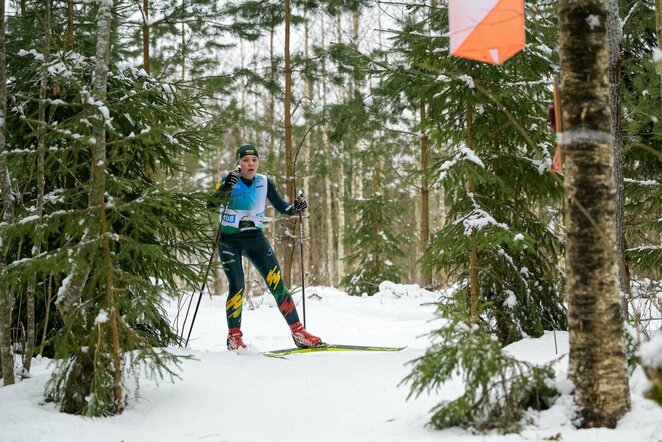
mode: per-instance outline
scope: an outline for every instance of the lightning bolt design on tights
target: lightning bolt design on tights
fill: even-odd
[[[288,293],[284,300],[281,304],[279,308],[279,309],[283,315],[283,316],[287,316],[293,312],[295,308],[295,304],[292,298]]]
[[[226,311],[235,310],[227,317],[232,318],[236,318],[241,315],[243,300],[243,287],[236,294],[229,298],[226,304]]]
[[[272,269],[271,269],[266,277],[266,280],[267,284],[275,290],[278,285],[281,279],[281,273],[279,269],[278,271],[278,267],[277,265]]]

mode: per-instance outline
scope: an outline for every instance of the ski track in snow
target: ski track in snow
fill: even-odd
[[[203,298],[188,349],[172,348],[172,352],[195,357],[182,363],[179,380],[174,382],[140,379],[139,398],[131,398],[123,415],[94,419],[59,413],[52,404],[43,403],[43,388],[50,372],[47,360],[34,360],[32,378],[0,390],[0,441],[70,441],[146,442],[153,441],[276,442],[373,441],[377,442],[432,441],[507,441],[540,440],[560,434],[563,441],[662,441],[662,409],[641,396],[648,383],[639,371],[631,378],[633,410],[622,419],[616,430],[601,429],[577,430],[572,426],[570,407],[564,396],[550,410],[532,414],[532,422],[520,434],[502,435],[494,433],[475,435],[460,429],[437,431],[424,426],[430,416],[429,410],[443,399],[452,399],[462,393],[463,388],[458,379],[448,383],[439,392],[406,400],[409,388],[399,383],[410,371],[407,362],[422,355],[429,344],[425,334],[441,324],[434,317],[436,295],[413,286],[400,286],[400,291],[389,290],[369,298],[349,297],[337,290],[328,288],[307,288],[306,327],[329,343],[367,345],[408,346],[404,351],[391,353],[318,353],[291,355],[284,359],[263,357],[255,352],[293,347],[287,328],[270,295],[255,298],[258,308],[251,310],[245,301],[242,329],[251,350],[238,353],[225,351],[225,296]],[[508,347],[506,351],[523,360],[539,363],[557,359],[562,374],[567,364],[568,338],[565,332],[555,333],[559,354],[555,354],[554,333],[548,332],[541,337],[525,339]],[[173,317],[178,308],[173,303],[167,310]],[[299,293],[295,298],[302,317],[301,297]]]

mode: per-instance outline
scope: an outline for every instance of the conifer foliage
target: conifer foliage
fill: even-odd
[[[194,286],[198,284],[197,257],[207,255],[210,241],[204,234],[207,225],[197,220],[205,209],[202,197],[168,182],[166,177],[178,172],[183,156],[197,154],[204,145],[202,105],[194,93],[154,79],[135,67],[104,61],[105,47],[94,57],[72,52],[55,52],[47,65],[47,99],[41,103],[37,94],[43,57],[38,51],[19,51],[7,57],[10,71],[7,153],[8,167],[14,171],[11,184],[18,196],[15,222],[2,224],[2,254],[9,264],[2,269],[2,277],[14,299],[15,310],[20,312],[28,280],[36,274],[38,305],[45,305],[54,318],[48,323],[48,315],[40,314],[38,325],[48,339],[42,343],[58,363],[47,389],[47,397],[69,413],[97,416],[120,413],[127,398],[127,374],[144,372],[159,377],[173,374],[178,358],[159,347],[177,342],[163,309],[164,297],[177,295],[183,282]],[[37,201],[35,167],[36,147],[41,128],[45,131],[45,200],[43,217],[34,216]],[[110,2],[102,2],[100,11],[111,21]],[[42,103],[47,117],[41,127],[37,116]],[[48,302],[49,281],[55,281],[54,299]],[[32,257],[30,249],[39,240],[42,252]],[[107,81],[99,81],[99,72],[106,70]],[[16,330],[23,316],[14,316]]]
[[[540,410],[548,408],[558,394],[552,386],[555,371],[548,365],[540,367],[533,364],[516,360],[504,352],[498,340],[484,324],[472,324],[468,308],[457,310],[450,302],[439,305],[441,318],[446,322],[443,327],[431,333],[433,342],[424,355],[412,361],[413,371],[402,381],[411,384],[410,396],[417,396],[426,391],[435,391],[459,373],[465,385],[464,393],[456,399],[440,403],[432,409],[431,426],[439,429],[457,426],[482,431],[497,429],[503,432],[519,431],[525,411],[530,408]],[[465,301],[459,298],[459,304]]]
[[[430,179],[445,190],[448,216],[445,226],[433,235],[423,264],[434,270],[443,270],[452,280],[460,281],[461,291],[472,301],[468,304],[476,321],[479,305],[483,305],[481,316],[504,344],[520,339],[525,334],[540,336],[544,330],[565,328],[564,311],[560,301],[563,285],[558,259],[562,246],[561,240],[549,226],[558,221],[548,209],[559,204],[560,187],[550,172],[552,143],[546,128],[546,102],[552,99],[548,87],[556,63],[548,46],[553,45],[555,22],[554,2],[540,1],[527,5],[528,45],[524,51],[501,66],[491,66],[448,56],[448,39],[440,37],[447,31],[448,16],[446,7],[434,10],[418,21],[412,13],[395,39],[399,56],[389,64],[377,63],[384,75],[386,86],[396,100],[406,96],[412,107],[427,99],[429,124],[426,129],[437,154]]]

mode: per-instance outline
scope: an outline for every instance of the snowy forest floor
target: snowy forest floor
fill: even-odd
[[[477,435],[458,429],[438,431],[424,427],[430,416],[429,410],[443,399],[451,399],[462,393],[462,385],[459,379],[446,385],[437,393],[406,400],[410,388],[399,383],[411,371],[407,362],[423,354],[430,343],[425,334],[439,325],[434,316],[436,295],[414,286],[384,284],[382,291],[373,297],[349,297],[334,288],[307,288],[307,328],[329,343],[408,347],[399,353],[320,353],[291,355],[284,359],[263,357],[255,352],[292,347],[289,330],[269,295],[245,302],[242,328],[246,342],[252,350],[238,353],[225,351],[225,300],[223,296],[203,298],[188,349],[172,348],[173,352],[195,358],[182,362],[180,380],[155,382],[141,377],[138,398],[132,397],[124,413],[114,417],[93,419],[59,413],[52,404],[44,403],[43,393],[51,368],[47,359],[34,359],[32,378],[0,390],[0,441],[140,441],[286,442],[357,441],[512,441],[531,440],[596,441],[662,441],[662,409],[641,396],[648,383],[638,369],[631,377],[632,408],[615,429],[576,430],[573,425],[570,397],[563,395],[551,409],[529,414],[530,422],[520,434],[502,435],[495,433]],[[555,354],[554,333],[548,332],[540,338],[520,341],[505,348],[509,353],[528,361],[543,362],[561,358],[557,365],[559,385],[564,385],[567,368],[568,337],[566,332],[556,332],[559,355]],[[172,304],[168,313],[174,318],[178,307]]]

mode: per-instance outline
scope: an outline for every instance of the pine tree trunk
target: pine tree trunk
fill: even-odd
[[[333,193],[331,179],[331,173],[332,167],[331,163],[330,144],[326,125],[321,126],[323,150],[326,163],[328,167],[324,179],[324,213],[323,217],[325,230],[325,256],[326,264],[324,268],[325,272],[325,283],[330,286],[333,286],[336,279],[337,271],[335,256],[334,231],[333,222]],[[327,104],[326,59],[322,58],[322,76],[321,89],[322,107],[326,110]],[[325,26],[324,13],[320,14],[321,43],[321,47],[325,49]]]
[[[182,55],[181,78],[182,81],[184,81],[186,77],[186,57],[187,53],[186,44],[186,26],[183,21],[181,24],[181,35]],[[185,0],[182,0],[182,8],[184,11],[186,7]]]
[[[620,304],[614,247],[615,230],[615,204],[614,157],[610,121],[608,70],[607,11],[606,0],[560,0],[559,5],[560,54],[562,79],[563,142],[566,164],[565,193],[567,216],[566,268],[570,346],[569,376],[575,387],[575,395],[582,417],[582,427],[614,427],[630,406],[626,359],[624,345],[622,308]]]
[[[108,225],[106,217],[105,192],[106,136],[106,129],[104,117],[99,113],[98,118],[94,120],[93,132],[96,142],[92,152],[93,185],[92,192],[92,200],[97,205],[99,217],[99,232],[102,238],[102,246],[104,261],[104,278],[106,286],[107,306],[110,313],[108,322],[111,330],[114,388],[114,412],[118,414],[123,410],[121,375],[121,352],[119,343],[118,316],[115,300],[115,290],[113,280],[113,266],[108,236]],[[112,17],[111,12],[113,0],[106,0],[100,4],[98,19],[98,37],[96,51],[94,98],[95,102],[105,103],[107,96],[108,70],[108,63],[110,44],[110,26]]]
[[[3,222],[7,224],[14,224],[14,198],[12,192],[9,171],[7,167],[5,154],[6,150],[5,125],[7,102],[6,75],[5,48],[5,2],[0,0],[0,187],[2,191],[3,209]],[[0,359],[4,386],[14,384],[13,357],[11,346],[11,313],[13,298],[11,293],[6,285],[7,281],[3,275],[5,267],[5,253],[4,248],[0,248]],[[5,238],[0,238],[0,244],[5,244]]]
[[[290,0],[285,0],[285,34],[284,55],[285,85],[284,108],[285,151],[286,194],[290,201],[294,203],[295,193],[293,175],[293,159],[292,136],[291,110],[292,88],[292,73],[290,47],[291,5]],[[294,234],[296,226],[296,220],[292,219],[285,222],[285,234],[284,239],[285,249],[285,255],[283,269],[283,278],[288,284],[292,284],[292,269],[293,255],[295,244],[295,239]]]
[[[269,94],[269,110],[267,118],[269,129],[269,137],[268,146],[269,152],[275,153],[275,94],[271,88]],[[269,73],[272,85],[275,82],[276,74],[275,55],[274,40],[274,28],[273,25],[270,29],[270,71]]]
[[[345,215],[345,207],[344,200],[346,191],[345,190],[346,165],[345,146],[341,141],[340,146],[341,156],[340,154],[341,166],[338,170],[337,181],[338,187],[336,200],[338,205],[337,216],[337,234],[338,238],[337,243],[337,279],[333,282],[336,286],[346,273],[345,266],[345,251],[344,247],[345,237],[345,226],[346,222]],[[336,9],[337,19],[337,24],[336,28],[337,34],[337,43],[342,44],[341,8],[337,5]],[[342,104],[345,100],[345,96],[344,79],[338,89],[338,102]]]
[[[421,183],[421,209],[420,232],[420,249],[422,254],[426,254],[430,236],[429,217],[429,198],[428,165],[428,156],[429,140],[427,134],[427,127],[426,104],[422,99],[420,107],[420,125],[422,133],[421,140],[421,170],[422,174]],[[420,281],[422,287],[432,287],[432,276],[431,271],[427,270],[422,272]]]
[[[66,40],[66,47],[67,51],[72,51],[74,46],[74,0],[67,0],[67,17]]]
[[[470,319],[472,323],[477,323],[479,312],[479,292],[478,269],[478,246],[472,246],[469,257],[470,296]],[[468,148],[474,149],[473,134],[473,114],[474,110],[472,102],[467,102],[467,116],[466,114],[467,127],[466,139]],[[472,194],[475,193],[475,186],[473,181],[470,177],[467,183],[467,192]],[[476,235],[474,231],[471,236],[471,243],[475,243]]]
[[[662,50],[662,0],[656,0],[656,7],[655,11],[656,17],[656,25],[657,45],[659,50]],[[660,77],[660,95],[662,98],[662,56],[659,56],[656,64],[658,73]],[[662,109],[658,118],[662,119]]]
[[[616,234],[615,239],[617,256],[619,267],[618,277],[619,285],[622,295],[622,304],[625,317],[628,313],[627,295],[630,291],[628,280],[626,276],[628,272],[624,249],[624,187],[622,141],[621,131],[622,129],[621,92],[620,88],[622,60],[621,48],[622,34],[618,0],[607,0],[608,10],[607,31],[609,43],[609,74],[611,117],[611,131],[613,140],[614,156],[614,168],[616,188]]]
[[[312,163],[312,152],[311,133],[308,133],[304,141],[304,154],[299,162],[300,166],[298,170],[304,175],[303,182],[303,191],[306,198],[310,198],[310,173],[308,169]],[[308,235],[309,241],[304,244],[305,254],[304,252],[303,267],[301,270],[302,278],[305,282],[305,274],[306,270],[311,271],[311,253],[310,240],[313,239],[309,217],[303,217],[303,233]],[[306,125],[308,129],[315,123],[308,116],[310,113],[310,105],[313,99],[313,86],[311,77],[306,75],[304,81],[304,107],[306,110]],[[309,38],[310,28],[307,21],[304,30],[304,56],[307,60],[309,56]]]
[[[143,52],[143,62],[144,70],[149,74],[151,74],[150,57],[150,38],[149,9],[149,0],[143,0],[142,10],[143,18],[142,34]]]
[[[40,218],[35,233],[35,242],[32,252],[32,257],[40,255],[43,238],[43,229],[42,220],[44,205],[45,175],[44,167],[46,124],[45,108],[47,95],[48,75],[48,65],[50,58],[51,18],[50,1],[45,1],[44,28],[44,59],[41,69],[41,79],[39,97],[39,133],[37,151],[37,173],[38,177],[37,196],[37,210],[36,215]],[[28,283],[26,303],[27,332],[26,345],[23,357],[23,373],[29,373],[35,344],[35,292],[37,281],[34,273]]]

